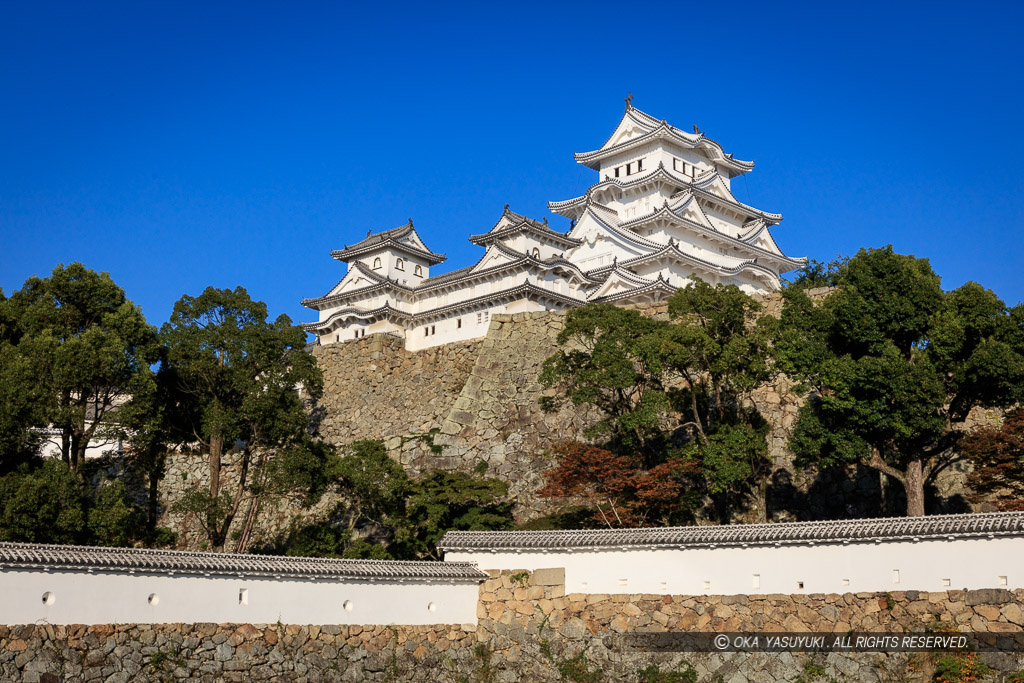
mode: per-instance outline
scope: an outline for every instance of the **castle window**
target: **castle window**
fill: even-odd
[[[456,320],[457,324],[457,329],[461,329],[462,325],[461,321],[461,317]]]
[[[683,174],[692,178],[695,178],[696,174],[696,168],[692,165],[679,159],[673,158],[673,169]]]
[[[633,163],[627,163],[626,166],[626,175],[628,176],[632,174],[633,172],[632,167]]]
[[[436,330],[434,325],[431,325],[430,331],[431,329],[431,335],[432,335],[436,334]]]
[[[397,270],[401,270],[404,271],[404,259],[400,258],[399,257],[396,261],[396,265],[395,266]]]
[[[531,253],[533,257],[539,259],[540,257],[540,253],[539,248],[535,247],[536,248],[533,248]]]
[[[414,275],[421,277],[423,276],[422,269],[421,265],[416,265],[414,269]]]
[[[642,158],[638,160],[637,165],[637,172],[641,172],[644,170],[643,167],[643,160]]]
[[[614,170],[614,175],[617,179],[620,175],[620,171],[622,167],[616,167]]]
[[[373,264],[373,269],[379,269],[382,267],[382,263],[381,259],[378,257],[374,259]]]

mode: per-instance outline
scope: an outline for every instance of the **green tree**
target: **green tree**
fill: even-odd
[[[584,435],[601,440],[613,453],[638,459],[639,475],[666,465],[692,481],[694,463],[700,463],[709,492],[751,504],[760,520],[766,520],[767,480],[772,464],[767,455],[767,425],[753,406],[752,391],[776,375],[773,346],[779,328],[776,319],[758,315],[761,306],[735,286],[714,286],[697,279],[690,286],[678,290],[669,300],[670,323],[607,304],[590,305],[570,312],[557,342],[569,346],[546,359],[540,381],[557,392],[541,401],[548,410],[565,400],[597,408],[597,421]],[[584,482],[576,476],[589,468],[571,461],[579,455],[570,453],[558,463],[573,483],[560,482],[548,490],[555,496],[584,483],[591,490],[635,491],[636,487],[618,482]],[[690,440],[681,449],[673,445],[672,432],[686,431]],[[621,499],[617,507],[641,502]]]
[[[848,262],[837,291],[817,305],[799,290],[787,291],[782,318],[783,330],[778,346],[788,371],[802,382],[810,397],[797,420],[791,445],[799,460],[829,466],[861,461],[901,484],[906,494],[908,515],[925,515],[925,486],[957,457],[953,449],[961,433],[960,426],[974,406],[1007,406],[1024,398],[1024,312],[1019,305],[1010,310],[991,292],[972,282],[946,294],[927,260],[898,254],[887,248],[862,250]]]
[[[428,473],[415,481],[406,504],[405,516],[395,531],[399,557],[441,560],[436,544],[448,530],[494,530],[511,529],[513,525],[512,504],[507,499],[508,485],[500,480],[476,476],[462,472],[437,470]]]
[[[352,443],[339,461],[335,473],[338,488],[345,502],[349,519],[348,531],[352,532],[357,524],[369,522],[381,526],[387,526],[404,513],[406,500],[412,488],[412,482],[402,465],[388,455],[383,443],[376,440],[363,440]]]
[[[167,362],[177,381],[179,391],[186,397],[179,417],[182,427],[208,456],[209,486],[205,489],[193,488],[181,501],[177,510],[196,513],[214,550],[223,550],[231,526],[248,491],[250,470],[260,471],[275,451],[302,443],[308,424],[308,415],[299,392],[314,398],[321,393],[322,381],[312,356],[304,352],[305,334],[284,315],[268,323],[265,303],[253,301],[243,288],[218,290],[210,287],[197,297],[185,296],[176,303],[170,321],[160,330],[167,347]],[[221,479],[222,461],[225,450],[238,446],[239,477],[233,491],[224,490]],[[258,500],[249,506],[243,529],[250,529],[259,509]]]
[[[674,322],[661,351],[673,382],[672,403],[686,418],[682,425],[691,428],[696,437],[689,450],[701,463],[710,492],[745,499],[756,511],[758,521],[767,522],[767,484],[772,465],[767,448],[767,424],[754,406],[753,391],[777,376],[774,348],[779,322],[773,317],[760,315],[761,305],[735,286],[711,285],[697,278],[692,284],[675,292],[669,301],[668,310]]]
[[[363,439],[347,446],[340,458],[332,459],[316,476],[318,481],[328,480],[327,486],[336,492],[339,502],[324,520],[295,528],[275,546],[264,551],[294,555],[382,559],[439,558],[435,543],[450,529],[477,530],[512,528],[511,504],[506,500],[507,485],[499,481],[457,472],[434,471],[412,480],[400,464],[388,455],[383,442]]]
[[[56,267],[49,278],[30,277],[10,298],[0,300],[0,383],[4,399],[0,404],[0,444],[5,459],[28,446],[29,427],[52,427],[64,461],[73,469],[81,467],[88,445],[115,438],[121,432],[114,418],[117,409],[151,373],[150,364],[155,360],[156,337],[154,328],[147,324],[142,314],[106,273],[96,273],[77,262]]]
[[[66,544],[80,543],[86,540],[86,509],[87,501],[85,487],[79,475],[61,460],[47,459],[34,471],[26,464],[0,478],[0,541],[11,541]]]
[[[786,284],[789,289],[808,289],[824,287],[834,287],[838,286],[844,275],[849,258],[844,256],[838,256],[827,263],[811,259],[800,269],[796,271],[795,276]]]
[[[143,513],[129,499],[123,483],[115,480],[101,484],[94,493],[87,507],[86,527],[90,542],[98,545],[120,547],[131,545],[143,530],[144,524]]]
[[[663,420],[670,407],[667,390],[663,381],[664,372],[662,350],[669,324],[643,315],[638,311],[607,304],[591,304],[569,312],[564,327],[557,337],[557,343],[568,348],[560,350],[545,360],[540,377],[542,385],[558,390],[555,394],[541,398],[541,409],[553,410],[567,399],[575,406],[592,406],[598,409],[597,419],[584,433],[589,438],[607,441],[615,451],[637,453],[648,467],[659,463],[664,449]]]

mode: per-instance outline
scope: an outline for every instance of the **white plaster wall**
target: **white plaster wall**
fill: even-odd
[[[43,622],[56,624],[135,623],[265,623],[308,624],[403,624],[407,625],[476,623],[477,583],[378,583],[177,575],[79,572],[79,571],[3,570],[0,574],[0,623],[10,625]],[[248,604],[239,604],[239,591],[246,588]],[[43,595],[49,592],[53,595],[52,605],[44,604]],[[149,595],[159,596],[155,605],[150,602]],[[344,608],[347,600],[352,610]]]
[[[1024,588],[1024,538],[945,540],[739,548],[659,549],[558,552],[446,552],[446,561],[476,561],[481,569],[529,569],[565,567],[567,592],[594,593],[739,594],[880,592],[898,590],[920,590],[929,591],[988,588]]]

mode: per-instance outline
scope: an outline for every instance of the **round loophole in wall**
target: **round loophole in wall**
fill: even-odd
[[[343,609],[347,612],[352,612],[354,606],[352,602],[353,601],[347,600],[343,602]]]
[[[148,603],[153,606],[158,605],[160,600],[159,595],[155,593],[151,593],[148,597]]]
[[[429,602],[427,606],[427,610],[432,613],[436,612],[437,608],[437,604],[433,602]]]
[[[47,606],[52,606],[55,602],[55,593],[48,591],[42,594],[42,603]]]

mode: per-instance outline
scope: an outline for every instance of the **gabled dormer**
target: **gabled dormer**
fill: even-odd
[[[377,275],[410,287],[415,287],[429,276],[429,267],[440,263],[446,260],[445,255],[432,252],[425,244],[416,231],[410,218],[408,224],[377,233],[368,232],[366,238],[358,243],[332,252],[332,257],[350,264],[358,262]]]
[[[513,212],[506,203],[501,217],[488,232],[470,236],[470,241],[480,246],[488,247],[494,244],[500,244],[512,250],[544,260],[557,256],[580,244],[579,240],[573,239],[564,233],[554,231],[548,226],[546,217],[542,222]]]

